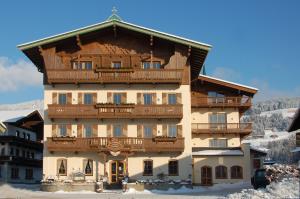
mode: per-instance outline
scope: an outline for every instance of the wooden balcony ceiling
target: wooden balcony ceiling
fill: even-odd
[[[46,142],[46,146],[49,151],[73,151],[94,152],[182,152],[184,149],[184,138],[166,138],[162,141],[155,140],[154,138],[147,138],[125,137],[105,137],[83,138],[77,138],[73,137],[69,138],[49,137]]]

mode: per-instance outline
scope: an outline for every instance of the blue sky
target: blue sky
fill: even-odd
[[[0,104],[21,102],[30,100],[43,98],[43,88],[40,75],[25,56],[17,49],[15,45],[71,30],[103,21],[111,14],[112,7],[116,6],[119,14],[125,21],[210,44],[214,46],[206,61],[206,68],[207,74],[258,88],[260,92],[255,99],[260,100],[285,96],[289,97],[300,96],[300,82],[298,78],[300,73],[300,1],[274,1],[261,0],[253,1],[215,1],[211,0],[203,1],[161,1],[156,0],[148,1],[124,1],[100,1],[96,0],[74,1],[53,0],[49,1],[18,1],[9,0],[1,2],[0,25]]]

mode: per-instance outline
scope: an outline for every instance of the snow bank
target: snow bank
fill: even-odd
[[[240,192],[238,193],[230,194],[226,197],[229,199],[239,199],[244,198],[259,199],[264,198],[264,199],[285,198],[299,198],[299,179],[295,178],[285,178],[280,182],[276,183],[274,182],[272,183],[264,189],[260,189],[256,190],[252,189],[244,189]]]

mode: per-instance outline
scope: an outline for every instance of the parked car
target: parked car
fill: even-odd
[[[266,174],[266,170],[264,169],[257,169],[255,172],[254,176],[251,179],[251,183],[255,190],[256,189],[261,188],[261,187],[265,188],[266,186],[270,184],[270,181]]]

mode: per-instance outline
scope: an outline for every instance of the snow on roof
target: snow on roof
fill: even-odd
[[[250,145],[250,149],[261,153],[268,154],[266,153],[270,150],[269,149],[261,147],[255,146],[257,147]]]
[[[241,84],[240,84],[233,82],[221,79],[206,75],[200,74],[200,76],[201,76],[215,80],[220,81],[231,84],[242,87],[258,91],[259,89],[252,87]]]
[[[192,155],[204,155],[208,156],[221,155],[244,155],[243,151],[239,150],[231,150],[227,149],[229,150],[203,150],[195,152],[192,152]]]
[[[114,20],[106,21],[87,26],[81,28],[55,35],[41,39],[30,42],[24,43],[17,46],[19,49],[23,50],[37,46],[63,39],[75,36],[79,34],[83,34],[114,25],[115,25],[136,31],[142,32],[153,35],[154,36],[172,40],[172,41],[186,44],[198,48],[204,48],[208,51],[212,46],[208,44],[188,39],[171,34],[166,33],[151,29],[126,22],[113,19]]]
[[[16,122],[25,117],[26,116],[20,116],[18,117],[13,118],[3,121],[7,123],[12,123]]]

